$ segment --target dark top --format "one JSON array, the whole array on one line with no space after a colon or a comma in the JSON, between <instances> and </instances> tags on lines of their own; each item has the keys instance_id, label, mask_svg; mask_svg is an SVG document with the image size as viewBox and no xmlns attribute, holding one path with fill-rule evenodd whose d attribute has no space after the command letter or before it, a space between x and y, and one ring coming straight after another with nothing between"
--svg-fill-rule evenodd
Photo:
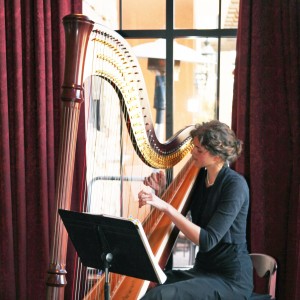
<instances>
[{"instance_id":1,"label":"dark top","mask_svg":"<svg viewBox=\"0 0 300 300\"><path fill-rule=\"evenodd\" d=\"M233 272L238 271L239 265L235 267L234 262L237 257L248 256L246 240L246 227L249 204L249 191L248 186L244 178L236 172L228 167L224 166L220 171L214 183L211 187L206 187L205 180L207 172L205 169L201 169L196 180L195 187L192 195L191 214L193 222L201 227L200 236L199 251L196 257L195 268L218 273L232 275L227 272L229 268Z\"/></svg>"},{"instance_id":2,"label":"dark top","mask_svg":"<svg viewBox=\"0 0 300 300\"><path fill-rule=\"evenodd\" d=\"M166 272L167 276L167 281L162 285L150 290L143 298L143 300L193 300L197 299L202 300L206 299L217 300L237 300L249 298L253 288L252 275L252 264L248 253L246 239L246 223L249 204L249 192L247 184L243 177L228 167L224 166L220 171L213 185L207 188L205 184L205 180L207 172L204 168L200 170L195 183L194 188L191 194L191 211L192 221L201 227L199 248L194 267L187 270L171 270Z\"/></svg>"},{"instance_id":3,"label":"dark top","mask_svg":"<svg viewBox=\"0 0 300 300\"><path fill-rule=\"evenodd\" d=\"M228 243L241 244L246 242L246 225L249 203L249 190L245 179L240 175L228 167L223 167L220 171L214 183L211 187L206 188L205 182L206 174L206 170L201 169L199 173L193 194L193 201L191 205L191 213L193 222L201 227L200 242L200 251L206 252L214 248L221 240L221 243Z\"/></svg>"}]
</instances>

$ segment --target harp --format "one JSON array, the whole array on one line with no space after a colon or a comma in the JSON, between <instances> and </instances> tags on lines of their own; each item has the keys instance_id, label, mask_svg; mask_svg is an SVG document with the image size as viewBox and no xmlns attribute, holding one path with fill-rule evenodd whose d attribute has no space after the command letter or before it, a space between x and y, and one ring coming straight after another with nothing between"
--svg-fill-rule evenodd
<instances>
[{"instance_id":1,"label":"harp","mask_svg":"<svg viewBox=\"0 0 300 300\"><path fill-rule=\"evenodd\" d=\"M93 129L96 135L105 127L105 114L99 114L99 109L107 110L101 98L106 98L106 91L114 92L118 102L121 118L120 127L125 127L126 135L142 164L148 167L147 171L149 176L150 170L171 168L186 157L192 146L189 134L191 127L184 128L164 143L160 142L156 136L153 125L144 80L137 60L132 53L126 41L115 32L96 24L83 15L76 14L63 17L66 43L65 71L61 97L61 123L60 146L57 174L56 193L56 217L47 282L47 299L64 299L64 288L67 284L66 277L67 233L57 213L58 208L70 210L74 168L75 152L80 111L83 104L93 122ZM143 225L153 252L161 267L165 265L170 254L178 232L168 218L149 208L137 217L143 220ZM188 211L188 196L192 188L198 170L189 160L161 196L184 214ZM112 188L113 194L102 196L101 192L106 186L108 181L118 181L122 191L127 190L135 192L137 188L125 187L125 182L135 180L127 174L134 171L129 172L119 171L116 177L113 173L108 175L91 173L85 187L86 200L81 206L82 211L92 211L94 203L90 195L94 190L101 191L96 193L97 202L101 197L105 198L104 202L111 198L115 199L114 194L117 190ZM100 275L98 270L90 270L83 266L77 266L78 281L86 281L78 283L75 299L103 299L104 276ZM137 299L147 290L149 283L139 279L113 274L111 280L111 299ZM107 135L108 140L99 142L103 146L97 147L99 157L103 157L104 146L110 142L110 137L117 136L122 141L123 133L119 129L110 135L102 131L102 135ZM119 214L126 216L124 202L131 196L117 196L122 200L114 209ZM116 169L122 169L125 159L122 150L113 155L110 151L109 155L114 157L123 156L118 162ZM95 140L86 140L87 148L96 146ZM102 186L96 190L91 186L97 181L102 181ZM87 163L87 168L93 169L94 163ZM87 65L92 63L93 69L87 71ZM108 120L111 128L116 119ZM85 125L87 132L90 123L86 121ZM103 167L106 161L96 162ZM114 108L114 113L119 114L119 110ZM120 148L125 143L120 140ZM98 213L103 213L101 206ZM111 145L110 149L118 148Z\"/></svg>"}]
</instances>

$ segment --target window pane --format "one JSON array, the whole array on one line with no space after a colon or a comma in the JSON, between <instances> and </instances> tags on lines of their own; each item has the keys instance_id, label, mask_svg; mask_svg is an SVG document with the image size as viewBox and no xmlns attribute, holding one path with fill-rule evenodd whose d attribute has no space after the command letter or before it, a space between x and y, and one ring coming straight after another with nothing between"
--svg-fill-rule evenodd
<instances>
[{"instance_id":1,"label":"window pane","mask_svg":"<svg viewBox=\"0 0 300 300\"><path fill-rule=\"evenodd\" d=\"M219 3L219 0L174 0L175 10L175 14L174 18L175 22L175 28L182 29L213 29L218 28Z\"/></svg>"},{"instance_id":2,"label":"window pane","mask_svg":"<svg viewBox=\"0 0 300 300\"><path fill-rule=\"evenodd\" d=\"M122 29L166 29L166 0L122 0Z\"/></svg>"},{"instance_id":3,"label":"window pane","mask_svg":"<svg viewBox=\"0 0 300 300\"><path fill-rule=\"evenodd\" d=\"M222 17L221 24L221 28L237 28L238 23L239 7L239 0L222 0L222 11L221 13Z\"/></svg>"},{"instance_id":4,"label":"window pane","mask_svg":"<svg viewBox=\"0 0 300 300\"><path fill-rule=\"evenodd\" d=\"M231 126L231 117L232 107L233 91L234 75L236 52L236 38L222 38L221 41L220 67L220 85L219 118L220 120Z\"/></svg>"},{"instance_id":5,"label":"window pane","mask_svg":"<svg viewBox=\"0 0 300 300\"><path fill-rule=\"evenodd\" d=\"M117 0L109 0L111 1L103 0L83 0L82 5L82 10L84 15L86 15L92 20L97 23L99 23L108 27L115 30L119 29L119 1Z\"/></svg>"},{"instance_id":6,"label":"window pane","mask_svg":"<svg viewBox=\"0 0 300 300\"><path fill-rule=\"evenodd\" d=\"M176 41L178 44L187 46L186 59L181 59L178 74L178 78L175 77L174 86L174 131L177 131L188 125L210 120L216 117L216 99L217 77L216 73L217 67L217 48L217 39L197 38L199 39L177 39ZM178 112L186 112L183 114Z\"/></svg>"}]
</instances>

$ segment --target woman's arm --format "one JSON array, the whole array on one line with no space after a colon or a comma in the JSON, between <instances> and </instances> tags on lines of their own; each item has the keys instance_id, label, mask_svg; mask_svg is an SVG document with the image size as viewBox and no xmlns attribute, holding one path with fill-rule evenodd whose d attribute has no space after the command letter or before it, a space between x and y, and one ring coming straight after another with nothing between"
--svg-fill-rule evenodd
<instances>
[{"instance_id":1,"label":"woman's arm","mask_svg":"<svg viewBox=\"0 0 300 300\"><path fill-rule=\"evenodd\" d=\"M241 240L245 238L246 225L247 219L249 200L249 191L245 180L241 180L238 176L227 178L226 183L222 183L222 192L215 210L208 223L202 231L200 241L200 250L204 251L208 251L216 246L230 230L230 239L236 238L236 236L240 236ZM213 198L209 201L214 202Z\"/></svg>"},{"instance_id":2,"label":"woman's arm","mask_svg":"<svg viewBox=\"0 0 300 300\"><path fill-rule=\"evenodd\" d=\"M164 201L157 196L152 193L145 190L141 190L138 195L139 201L139 207L149 204L168 215L171 220L182 233L190 240L197 245L199 245L200 233L201 228L195 224L190 221L180 213L172 206L168 203Z\"/></svg>"}]
</instances>

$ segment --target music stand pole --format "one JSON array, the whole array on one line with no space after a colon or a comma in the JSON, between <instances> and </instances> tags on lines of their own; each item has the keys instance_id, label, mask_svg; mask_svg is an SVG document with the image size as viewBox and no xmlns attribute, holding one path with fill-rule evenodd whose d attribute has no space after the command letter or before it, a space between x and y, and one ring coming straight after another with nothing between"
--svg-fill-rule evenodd
<instances>
[{"instance_id":1,"label":"music stand pole","mask_svg":"<svg viewBox=\"0 0 300 300\"><path fill-rule=\"evenodd\" d=\"M105 258L104 256L103 259L105 267L105 279L104 296L105 300L110 300L110 292L109 275L109 269L111 265L109 264L111 263L113 259L113 255L111 253L107 253L106 256L104 253Z\"/></svg>"}]
</instances>

